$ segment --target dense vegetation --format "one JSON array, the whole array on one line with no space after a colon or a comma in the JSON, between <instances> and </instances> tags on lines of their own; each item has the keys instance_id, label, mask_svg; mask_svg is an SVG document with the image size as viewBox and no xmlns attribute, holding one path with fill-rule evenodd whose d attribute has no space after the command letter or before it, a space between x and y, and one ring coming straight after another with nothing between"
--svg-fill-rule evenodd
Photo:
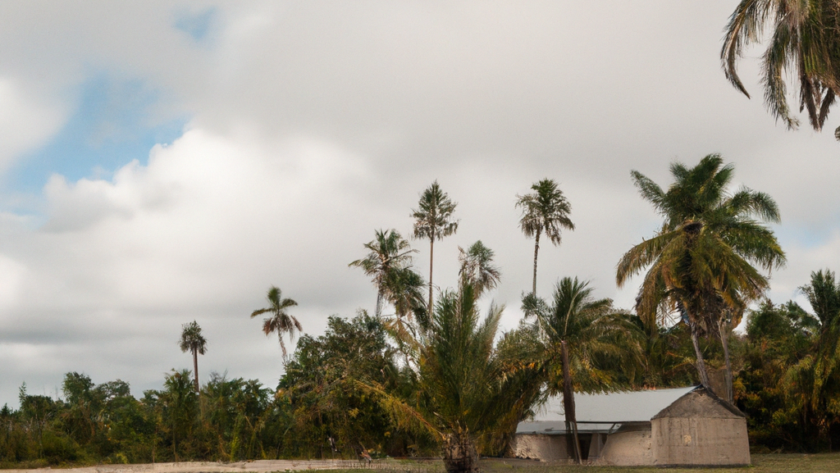
<instances>
[{"instance_id":1,"label":"dense vegetation","mask_svg":"<svg viewBox=\"0 0 840 473\"><path fill-rule=\"evenodd\" d=\"M374 316L362 310L352 318L330 317L327 331L321 336L302 335L287 358L283 336L294 336L303 326L291 312L297 304L274 286L268 292L268 307L254 311L251 316L267 315L261 330L279 337L285 370L276 387L212 372L202 386L197 380L198 357L209 346L196 322L185 324L179 347L192 355L193 369L169 372L161 388L132 396L128 383L119 380L98 384L82 373L66 373L59 398L30 394L21 386L18 409L0 409L0 466L27 465L259 459L264 458L341 458L442 455L449 471L475 471L477 455L503 455L516 424L549 395L562 395L569 403L575 393L672 387L703 383L747 412L752 445L758 450L826 451L840 446L840 284L830 270L818 270L800 287L811 308L788 302L778 306L763 297L769 281L754 266L767 270L784 262L784 254L763 220L778 221L776 205L768 195L744 189L729 193L733 169L713 154L692 168L673 164L674 182L665 190L635 171L633 177L642 194L664 216L660 232L627 252L617 267L620 284L633 274L644 274L635 308L617 309L611 300L596 297L597 289L573 277L560 278L550 296L537 296L535 283L521 298L525 317L517 329L499 335L496 328L504 307L492 304L486 314L479 313L479 300L503 280L492 250L479 241L459 251L460 270L458 287L428 294L428 284L412 266L413 249L397 230L378 230L362 258L349 263L371 278L377 293ZM534 183L533 193L518 197L523 233L535 239L534 282L540 234L559 244L561 228L573 229L570 204L552 180ZM436 182L422 194L413 235L433 242L456 232L455 205ZM732 331L746 317L745 332Z\"/></svg>"}]
</instances>

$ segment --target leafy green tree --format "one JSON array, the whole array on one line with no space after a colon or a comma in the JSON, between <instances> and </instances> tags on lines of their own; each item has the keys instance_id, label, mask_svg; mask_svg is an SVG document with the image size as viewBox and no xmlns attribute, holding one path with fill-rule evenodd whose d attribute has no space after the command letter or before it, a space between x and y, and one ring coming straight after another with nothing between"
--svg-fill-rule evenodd
<instances>
[{"instance_id":1,"label":"leafy green tree","mask_svg":"<svg viewBox=\"0 0 840 473\"><path fill-rule=\"evenodd\" d=\"M179 442L184 443L189 440L193 433L198 412L198 393L194 390L189 370L173 371L165 377L164 390L157 395L163 412L163 418L168 421L165 427L171 439L171 443L174 460L179 462ZM182 444L182 451L186 450Z\"/></svg>"},{"instance_id":2,"label":"leafy green tree","mask_svg":"<svg viewBox=\"0 0 840 473\"><path fill-rule=\"evenodd\" d=\"M475 288L476 294L482 294L487 291L493 289L499 284L501 275L500 269L493 264L494 252L479 240L469 247L466 251L459 246L459 260L460 266L459 275L463 278L467 278Z\"/></svg>"},{"instance_id":3,"label":"leafy green tree","mask_svg":"<svg viewBox=\"0 0 840 473\"><path fill-rule=\"evenodd\" d=\"M771 32L771 39L763 56L762 73L765 101L773 116L783 121L790 130L798 127L799 121L791 115L787 99L786 73L798 80L800 111L806 109L813 130L820 131L840 89L840 5L834 2L775 0L758 1L754 0L741 0L732 15L726 29L721 55L724 72L730 83L749 98L749 94L737 74L736 66L745 49L752 44L760 42L765 32Z\"/></svg>"},{"instance_id":4,"label":"leafy green tree","mask_svg":"<svg viewBox=\"0 0 840 473\"><path fill-rule=\"evenodd\" d=\"M719 334L729 366L727 336L732 324L722 328L721 320L730 312L742 311L747 302L759 298L770 283L753 265L769 270L785 263L785 256L772 231L755 219L779 222L779 214L775 202L766 194L743 188L730 195L727 190L735 169L730 165L724 166L720 155L705 156L693 169L676 162L670 166L675 181L666 192L650 179L635 170L631 174L642 196L666 219L654 237L635 246L622 256L617 269L617 284L621 287L633 276L648 268L640 289L637 307L639 314L653 314L660 308L669 311L678 311L689 325L701 384L708 387L709 380L699 342L700 333ZM727 373L728 383L731 387L731 373Z\"/></svg>"},{"instance_id":5,"label":"leafy green tree","mask_svg":"<svg viewBox=\"0 0 840 473\"><path fill-rule=\"evenodd\" d=\"M571 205L553 180L549 179L543 179L531 186L532 193L517 197L516 207L521 208L523 213L520 222L520 228L526 236L535 238L534 264L532 294L536 295L537 266L540 236L544 233L554 245L559 245L561 241L561 229L574 230L574 225L569 216L571 209Z\"/></svg>"},{"instance_id":6,"label":"leafy green tree","mask_svg":"<svg viewBox=\"0 0 840 473\"><path fill-rule=\"evenodd\" d=\"M251 318L267 313L272 316L264 319L263 326L263 331L266 336L274 332L277 333L282 352L284 365L286 364L287 352L283 339L284 333L288 333L291 341L297 332L302 330L301 324L296 317L288 313L288 309L298 305L297 302L289 298L283 298L281 290L277 286L272 286L269 290L267 296L269 307L255 310L251 314Z\"/></svg>"},{"instance_id":7,"label":"leafy green tree","mask_svg":"<svg viewBox=\"0 0 840 473\"><path fill-rule=\"evenodd\" d=\"M365 258L353 261L348 266L361 268L365 274L372 277L377 289L377 299L375 312L376 318L381 316L382 303L387 295L389 281L396 276L394 272L407 267L411 262L411 254L417 251L411 249L408 242L395 230L384 231L377 229L375 239L363 246L370 251Z\"/></svg>"},{"instance_id":8,"label":"leafy green tree","mask_svg":"<svg viewBox=\"0 0 840 473\"><path fill-rule=\"evenodd\" d=\"M413 237L430 239L430 263L428 303L427 311L431 314L433 307L433 272L434 242L455 233L458 227L459 220L453 220L453 216L457 203L451 201L447 193L443 192L435 180L421 195L417 210L412 210L411 217L415 219Z\"/></svg>"},{"instance_id":9,"label":"leafy green tree","mask_svg":"<svg viewBox=\"0 0 840 473\"><path fill-rule=\"evenodd\" d=\"M527 318L535 318L533 328L543 361L548 367L547 385L550 395L562 392L567 431L573 433L573 451L578 462L582 459L577 432L574 397L574 391L594 392L615 390L622 385L616 374L640 363L640 334L628 315L613 311L611 299L595 299L588 282L565 277L556 284L551 305L531 294L526 295L522 305Z\"/></svg>"},{"instance_id":10,"label":"leafy green tree","mask_svg":"<svg viewBox=\"0 0 840 473\"><path fill-rule=\"evenodd\" d=\"M511 412L520 412L519 406L530 391L525 390L520 380L512 375L494 347L494 341L503 308L493 304L482 322L476 303L477 294L471 284L465 280L457 292L447 291L443 293L435 308L428 331L421 335L416 386L416 391L409 393L396 392L366 377L357 385L378 396L381 404L392 416L399 427L430 433L441 445L445 467L448 472L478 471L478 453L476 444L488 437L508 420Z\"/></svg>"},{"instance_id":11,"label":"leafy green tree","mask_svg":"<svg viewBox=\"0 0 840 473\"><path fill-rule=\"evenodd\" d=\"M200 391L197 357L199 354L204 355L207 349L207 341L201 333L201 328L196 321L182 325L182 332L179 344L180 349L184 352L188 351L192 353L194 363L195 389L196 393Z\"/></svg>"}]
</instances>

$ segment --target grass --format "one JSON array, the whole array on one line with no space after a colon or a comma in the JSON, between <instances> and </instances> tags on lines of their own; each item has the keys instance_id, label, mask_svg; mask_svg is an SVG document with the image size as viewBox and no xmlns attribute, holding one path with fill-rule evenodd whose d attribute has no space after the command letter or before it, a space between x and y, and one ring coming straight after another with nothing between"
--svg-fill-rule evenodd
<instances>
[{"instance_id":1,"label":"grass","mask_svg":"<svg viewBox=\"0 0 840 473\"><path fill-rule=\"evenodd\" d=\"M669 473L687 473L708 472L731 473L741 472L758 473L840 473L840 453L829 454L752 454L752 466L737 468L671 468L665 469L653 467L580 466L572 465L555 465L528 461L501 459L482 460L481 465L483 471L487 473L609 473L661 473L665 471ZM373 469L398 473L444 473L443 462L424 462L396 461L392 460L376 464ZM369 473L371 469L359 470L332 470L343 473Z\"/></svg>"}]
</instances>

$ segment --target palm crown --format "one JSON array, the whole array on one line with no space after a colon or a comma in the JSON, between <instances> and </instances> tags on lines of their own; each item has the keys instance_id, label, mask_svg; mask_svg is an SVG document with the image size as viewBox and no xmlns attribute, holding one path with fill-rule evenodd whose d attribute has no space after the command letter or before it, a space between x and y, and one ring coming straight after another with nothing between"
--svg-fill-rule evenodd
<instances>
[{"instance_id":1,"label":"palm crown","mask_svg":"<svg viewBox=\"0 0 840 473\"><path fill-rule=\"evenodd\" d=\"M765 101L774 117L781 120L790 128L796 128L799 123L791 114L786 98L787 88L784 78L786 70L793 76L799 79L800 111L807 108L809 120L815 131L821 129L840 89L840 8L836 2L826 2L779 0L741 0L732 15L728 24L721 52L722 64L726 77L734 87L749 96L736 71L737 62L746 47L761 40L763 32L772 28L771 40L763 56L762 73Z\"/></svg>"},{"instance_id":2,"label":"palm crown","mask_svg":"<svg viewBox=\"0 0 840 473\"><path fill-rule=\"evenodd\" d=\"M501 274L499 268L492 264L494 256L493 250L487 247L479 240L465 250L459 246L460 277L468 279L474 287L477 294L479 295L496 287L500 281Z\"/></svg>"},{"instance_id":3,"label":"palm crown","mask_svg":"<svg viewBox=\"0 0 840 473\"><path fill-rule=\"evenodd\" d=\"M411 262L411 254L417 251L411 249L408 242L395 230L376 230L375 239L363 246L370 251L366 257L352 262L348 266L361 268L367 276L371 276L377 288L376 317L381 316L381 309L382 299L387 295L389 282L394 283L397 276L394 272L406 268Z\"/></svg>"},{"instance_id":4,"label":"palm crown","mask_svg":"<svg viewBox=\"0 0 840 473\"><path fill-rule=\"evenodd\" d=\"M290 340L292 340L296 332L302 330L300 322L292 315L288 313L288 309L298 305L297 302L291 299L282 297L282 292L278 287L272 286L267 293L267 299L269 303L269 307L256 310L251 313L251 318L267 313L272 315L264 320L263 327L263 331L267 336L273 332L277 333L283 356L284 362L286 357L287 351L283 339L283 334L288 332Z\"/></svg>"}]
</instances>

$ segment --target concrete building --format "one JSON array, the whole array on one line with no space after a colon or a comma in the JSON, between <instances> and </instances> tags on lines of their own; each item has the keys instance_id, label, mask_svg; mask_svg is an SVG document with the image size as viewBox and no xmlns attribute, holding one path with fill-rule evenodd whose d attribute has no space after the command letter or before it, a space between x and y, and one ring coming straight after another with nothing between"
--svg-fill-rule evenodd
<instances>
[{"instance_id":1,"label":"concrete building","mask_svg":"<svg viewBox=\"0 0 840 473\"><path fill-rule=\"evenodd\" d=\"M749 465L750 459L745 414L702 387L683 388L593 395L580 394L575 396L578 431L583 458L593 463L633 466L650 465L660 466ZM533 418L520 423L511 447L515 457L538 459L545 461L565 461L573 458L572 436L566 429L561 396L549 399Z\"/></svg>"}]
</instances>

